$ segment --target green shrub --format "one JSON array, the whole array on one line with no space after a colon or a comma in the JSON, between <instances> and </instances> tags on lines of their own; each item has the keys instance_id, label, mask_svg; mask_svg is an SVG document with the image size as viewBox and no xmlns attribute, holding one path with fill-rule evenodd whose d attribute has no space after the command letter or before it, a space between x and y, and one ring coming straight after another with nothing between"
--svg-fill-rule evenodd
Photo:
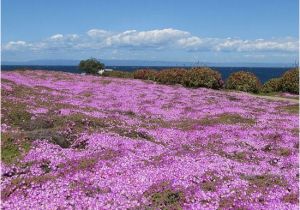
<instances>
[{"instance_id":1,"label":"green shrub","mask_svg":"<svg viewBox=\"0 0 300 210\"><path fill-rule=\"evenodd\" d=\"M108 72L104 72L102 75L106 77L110 77L123 78L133 78L133 74L132 72L120 71L112 71Z\"/></svg>"},{"instance_id":2,"label":"green shrub","mask_svg":"<svg viewBox=\"0 0 300 210\"><path fill-rule=\"evenodd\" d=\"M136 71L133 74L134 79L150 80L155 80L157 75L157 71L152 69L140 69Z\"/></svg>"},{"instance_id":3,"label":"green shrub","mask_svg":"<svg viewBox=\"0 0 300 210\"><path fill-rule=\"evenodd\" d=\"M253 73L244 71L240 71L238 72L232 73L229 77L226 82L226 88L229 89L237 90L241 91L257 93L259 90L261 85L259 80Z\"/></svg>"},{"instance_id":4,"label":"green shrub","mask_svg":"<svg viewBox=\"0 0 300 210\"><path fill-rule=\"evenodd\" d=\"M79 68L80 70L85 72L89 74L97 74L99 70L104 69L105 67L105 65L96 59L95 58L91 58L86 60L81 60L79 64Z\"/></svg>"},{"instance_id":5,"label":"green shrub","mask_svg":"<svg viewBox=\"0 0 300 210\"><path fill-rule=\"evenodd\" d=\"M187 71L185 70L187 69L176 68L172 68L174 69L168 69L160 71L157 74L156 81L163 84L182 84L183 80L184 77Z\"/></svg>"},{"instance_id":6,"label":"green shrub","mask_svg":"<svg viewBox=\"0 0 300 210\"><path fill-rule=\"evenodd\" d=\"M277 92L281 91L282 87L280 86L282 86L281 82L282 84L281 78L274 78L269 80L262 86L261 91L263 93L268 93Z\"/></svg>"},{"instance_id":7,"label":"green shrub","mask_svg":"<svg viewBox=\"0 0 300 210\"><path fill-rule=\"evenodd\" d=\"M284 73L284 75L282 77L282 91L287 92L299 94L299 68L294 68Z\"/></svg>"},{"instance_id":8,"label":"green shrub","mask_svg":"<svg viewBox=\"0 0 300 210\"><path fill-rule=\"evenodd\" d=\"M197 67L187 71L183 78L183 85L185 85L187 87L203 87L215 89L219 89L222 88L223 84L222 78L220 73L211 69L212 68L204 67Z\"/></svg>"}]
</instances>

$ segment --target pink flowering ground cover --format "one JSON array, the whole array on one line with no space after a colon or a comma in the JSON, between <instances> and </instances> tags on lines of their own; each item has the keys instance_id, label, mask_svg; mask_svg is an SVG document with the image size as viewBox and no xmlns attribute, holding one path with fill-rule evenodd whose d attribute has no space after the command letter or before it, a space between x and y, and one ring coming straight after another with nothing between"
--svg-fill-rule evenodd
<instances>
[{"instance_id":1,"label":"pink flowering ground cover","mask_svg":"<svg viewBox=\"0 0 300 210\"><path fill-rule=\"evenodd\" d=\"M3 209L279 209L298 209L299 151L298 104L294 102L269 100L241 93L211 90L202 88L190 89L179 86L168 86L137 80L96 77L57 72L37 71L2 72L1 152L2 160L1 199Z\"/></svg>"}]
</instances>

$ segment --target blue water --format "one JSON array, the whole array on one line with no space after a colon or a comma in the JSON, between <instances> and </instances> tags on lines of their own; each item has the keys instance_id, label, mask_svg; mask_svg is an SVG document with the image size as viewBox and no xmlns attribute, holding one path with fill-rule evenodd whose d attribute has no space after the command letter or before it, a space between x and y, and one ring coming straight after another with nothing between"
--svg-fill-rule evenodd
<instances>
[{"instance_id":1,"label":"blue water","mask_svg":"<svg viewBox=\"0 0 300 210\"><path fill-rule=\"evenodd\" d=\"M260 80L263 83L272 78L278 77L282 76L283 73L289 69L290 68L286 68L264 67L211 67L211 68L220 72L222 76L223 80L226 80L231 73L242 70L248 71L254 73ZM17 69L47 70L58 71L68 72L75 73L81 73L77 66L25 66L5 65L1 65L1 70L4 71L9 71ZM171 67L153 66L149 67L141 66L107 66L107 68L131 72L138 69L144 68L148 68L160 70L165 68L169 68Z\"/></svg>"}]
</instances>

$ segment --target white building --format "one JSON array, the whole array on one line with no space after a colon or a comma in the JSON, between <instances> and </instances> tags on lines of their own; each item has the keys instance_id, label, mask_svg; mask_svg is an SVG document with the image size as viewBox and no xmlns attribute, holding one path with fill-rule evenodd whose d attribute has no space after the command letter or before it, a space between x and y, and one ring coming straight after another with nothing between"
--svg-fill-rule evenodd
<instances>
[{"instance_id":1,"label":"white building","mask_svg":"<svg viewBox=\"0 0 300 210\"><path fill-rule=\"evenodd\" d=\"M101 75L105 72L110 72L114 70L112 69L102 69L98 71L98 74Z\"/></svg>"}]
</instances>

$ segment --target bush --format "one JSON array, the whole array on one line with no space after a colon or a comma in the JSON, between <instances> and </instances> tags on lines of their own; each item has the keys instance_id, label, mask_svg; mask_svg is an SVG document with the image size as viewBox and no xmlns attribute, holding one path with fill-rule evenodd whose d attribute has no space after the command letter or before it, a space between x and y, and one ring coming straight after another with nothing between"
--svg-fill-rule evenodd
<instances>
[{"instance_id":1,"label":"bush","mask_svg":"<svg viewBox=\"0 0 300 210\"><path fill-rule=\"evenodd\" d=\"M163 84L182 84L183 80L184 77L187 71L185 70L187 69L172 68L174 69L168 69L160 71L157 74L156 81Z\"/></svg>"},{"instance_id":2,"label":"bush","mask_svg":"<svg viewBox=\"0 0 300 210\"><path fill-rule=\"evenodd\" d=\"M112 71L108 72L104 72L102 75L106 77L110 77L125 78L133 78L133 74L132 72L120 71Z\"/></svg>"},{"instance_id":3,"label":"bush","mask_svg":"<svg viewBox=\"0 0 300 210\"><path fill-rule=\"evenodd\" d=\"M277 92L281 91L282 87L281 88L282 84L282 82L281 78L275 78L268 80L263 86L261 89L261 92L264 93L268 93Z\"/></svg>"},{"instance_id":4,"label":"bush","mask_svg":"<svg viewBox=\"0 0 300 210\"><path fill-rule=\"evenodd\" d=\"M154 80L156 79L157 71L152 69L140 69L136 71L133 74L134 79L150 80Z\"/></svg>"},{"instance_id":5,"label":"bush","mask_svg":"<svg viewBox=\"0 0 300 210\"><path fill-rule=\"evenodd\" d=\"M207 67L197 67L187 71L183 78L183 85L185 85L187 87L203 87L215 89L219 89L222 88L223 84L222 78L220 73L211 69Z\"/></svg>"},{"instance_id":6,"label":"bush","mask_svg":"<svg viewBox=\"0 0 300 210\"><path fill-rule=\"evenodd\" d=\"M79 64L79 68L80 70L85 72L89 74L97 74L99 70L104 69L105 67L105 65L96 59L95 58L91 58L86 60L81 60Z\"/></svg>"},{"instance_id":7,"label":"bush","mask_svg":"<svg viewBox=\"0 0 300 210\"><path fill-rule=\"evenodd\" d=\"M229 76L229 77L226 82L226 88L229 89L237 90L241 91L257 93L259 90L261 85L259 79L252 73L250 72L241 71L233 73Z\"/></svg>"},{"instance_id":8,"label":"bush","mask_svg":"<svg viewBox=\"0 0 300 210\"><path fill-rule=\"evenodd\" d=\"M299 68L294 68L284 73L284 75L282 77L282 91L287 92L298 94L299 94Z\"/></svg>"}]
</instances>

